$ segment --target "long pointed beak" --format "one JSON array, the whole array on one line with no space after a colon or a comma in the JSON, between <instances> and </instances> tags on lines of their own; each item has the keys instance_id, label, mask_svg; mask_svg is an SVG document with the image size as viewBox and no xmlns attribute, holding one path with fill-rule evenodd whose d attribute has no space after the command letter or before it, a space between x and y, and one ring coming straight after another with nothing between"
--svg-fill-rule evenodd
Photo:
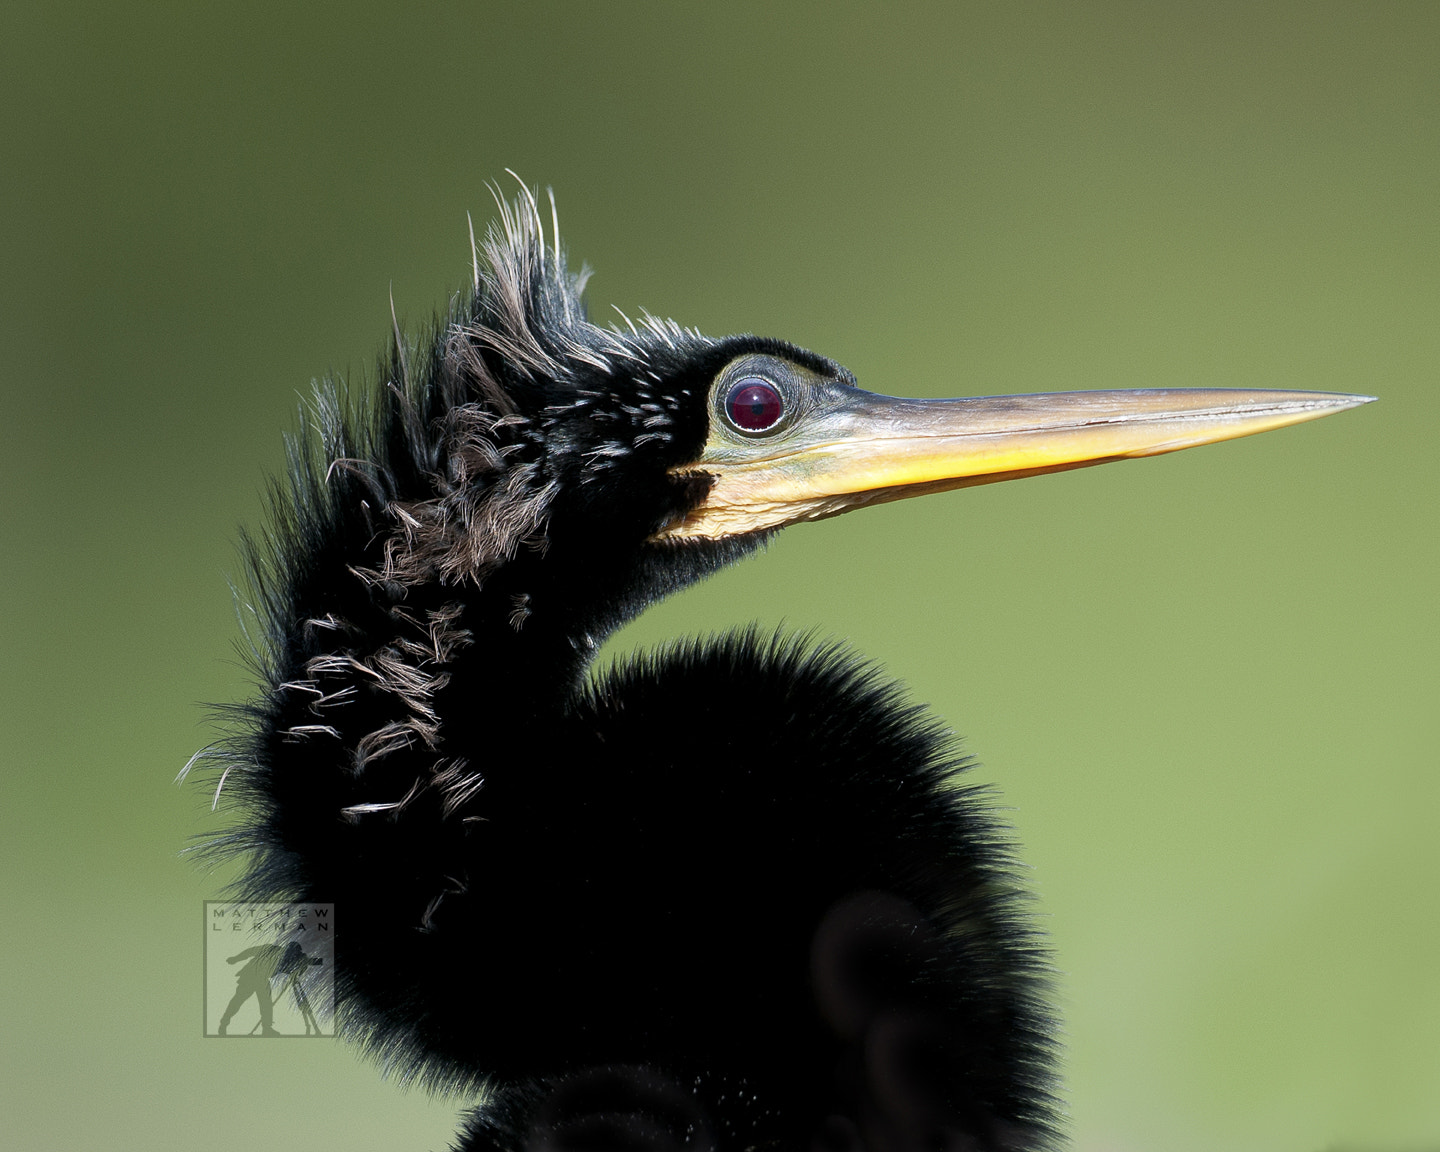
<instances>
[{"instance_id":1,"label":"long pointed beak","mask_svg":"<svg viewBox=\"0 0 1440 1152\"><path fill-rule=\"evenodd\" d=\"M891 398L846 388L843 400L796 422L795 428L765 442L713 435L701 460L686 470L711 476L713 483L702 505L658 534L657 539L718 538L836 515L862 505L1130 458L1155 455L1295 424L1370 402L1374 397L1322 392L1239 390L1121 390L933 400Z\"/></svg>"}]
</instances>

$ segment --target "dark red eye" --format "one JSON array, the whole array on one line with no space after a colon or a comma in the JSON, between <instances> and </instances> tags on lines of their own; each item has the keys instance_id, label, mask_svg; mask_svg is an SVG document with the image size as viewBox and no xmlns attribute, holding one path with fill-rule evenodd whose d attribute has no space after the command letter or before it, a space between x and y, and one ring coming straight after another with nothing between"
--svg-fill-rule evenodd
<instances>
[{"instance_id":1,"label":"dark red eye","mask_svg":"<svg viewBox=\"0 0 1440 1152\"><path fill-rule=\"evenodd\" d=\"M730 420L739 428L752 432L759 432L771 428L780 420L784 408L782 399L776 387L761 379L752 377L741 380L731 387L725 402L725 411Z\"/></svg>"}]
</instances>

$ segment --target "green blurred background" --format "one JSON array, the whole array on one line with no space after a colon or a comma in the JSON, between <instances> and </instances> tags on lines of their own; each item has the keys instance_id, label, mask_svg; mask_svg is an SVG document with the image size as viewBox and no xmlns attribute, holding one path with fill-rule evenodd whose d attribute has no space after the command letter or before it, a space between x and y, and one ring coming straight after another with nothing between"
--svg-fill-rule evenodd
<instances>
[{"instance_id":1,"label":"green blurred background","mask_svg":"<svg viewBox=\"0 0 1440 1152\"><path fill-rule=\"evenodd\" d=\"M1436 772L1437 366L1440 362L1440 5L1201 2L895 6L6 4L0 14L0 562L3 566L3 758L0 786L0 1125L13 1149L443 1149L459 1103L404 1093L331 1042L228 1044L200 1039L200 907L225 880L176 857L188 837L211 826L206 798L171 778L207 734L202 703L244 696L230 589L237 525L255 523L300 391L327 370L364 372L389 329L389 291L403 323L419 324L468 276L467 210L484 226L505 167L555 189L571 254L593 265L592 316L645 307L712 332L763 330L831 354L876 390L928 395L1133 386L1258 386L1372 392L1381 403L1317 423L1203 451L900 503L785 533L769 552L662 606L615 640L614 649L753 619L850 638L950 720L1005 796L1055 944L1074 1146L1081 1152L1440 1149L1440 775Z\"/></svg>"}]
</instances>

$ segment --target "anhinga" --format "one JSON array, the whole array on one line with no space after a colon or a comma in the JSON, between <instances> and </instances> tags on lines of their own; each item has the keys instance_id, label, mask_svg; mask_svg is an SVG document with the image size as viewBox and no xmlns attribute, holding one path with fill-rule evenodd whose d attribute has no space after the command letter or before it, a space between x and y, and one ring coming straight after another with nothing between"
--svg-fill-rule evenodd
<instances>
[{"instance_id":1,"label":"anhinga","mask_svg":"<svg viewBox=\"0 0 1440 1152\"><path fill-rule=\"evenodd\" d=\"M1048 1145L1055 1132L1044 948L1028 922L1007 843L941 723L846 649L748 631L678 644L598 671L590 665L603 638L654 601L751 552L778 528L878 502L1188 447L1304 421L1363 402L1363 396L1275 391L1118 391L944 400L893 399L860 390L844 367L788 343L747 335L712 339L663 319L607 329L587 321L575 276L527 191L475 251L473 283L418 349L397 340L381 366L383 388L354 402L321 388L266 537L249 549L264 636L260 696L245 709L220 785L244 814L224 845L249 854L246 898L334 901L338 916L339 1029L400 1074L491 1092L461 1136L461 1148L1022 1149Z\"/></svg>"}]
</instances>

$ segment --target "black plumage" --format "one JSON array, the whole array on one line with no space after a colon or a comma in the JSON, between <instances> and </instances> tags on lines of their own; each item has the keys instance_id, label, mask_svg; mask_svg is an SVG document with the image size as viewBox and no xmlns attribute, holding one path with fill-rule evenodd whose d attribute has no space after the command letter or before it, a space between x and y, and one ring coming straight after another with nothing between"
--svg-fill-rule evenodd
<instances>
[{"instance_id":1,"label":"black plumage","mask_svg":"<svg viewBox=\"0 0 1440 1152\"><path fill-rule=\"evenodd\" d=\"M225 749L221 792L242 814L220 846L248 854L244 898L334 901L343 929L337 944L340 1031L401 1075L494 1093L461 1135L462 1148L1039 1148L1056 1132L1044 953L1028 921L1006 840L941 723L844 647L746 630L591 669L599 642L651 602L754 550L777 525L909 493L874 482L860 495L812 492L781 517L762 493L756 518L708 520L736 460L742 473L768 434L769 387L785 408L772 427L791 437L878 404L832 361L778 341L745 336L716 340L652 317L624 331L587 322L580 289L527 194L477 252L474 282L419 346L394 345L373 394L320 389L265 537L249 546L262 637L260 690ZM904 480L919 492L983 481L926 476ZM1076 465L992 468L986 480Z\"/></svg>"}]
</instances>

